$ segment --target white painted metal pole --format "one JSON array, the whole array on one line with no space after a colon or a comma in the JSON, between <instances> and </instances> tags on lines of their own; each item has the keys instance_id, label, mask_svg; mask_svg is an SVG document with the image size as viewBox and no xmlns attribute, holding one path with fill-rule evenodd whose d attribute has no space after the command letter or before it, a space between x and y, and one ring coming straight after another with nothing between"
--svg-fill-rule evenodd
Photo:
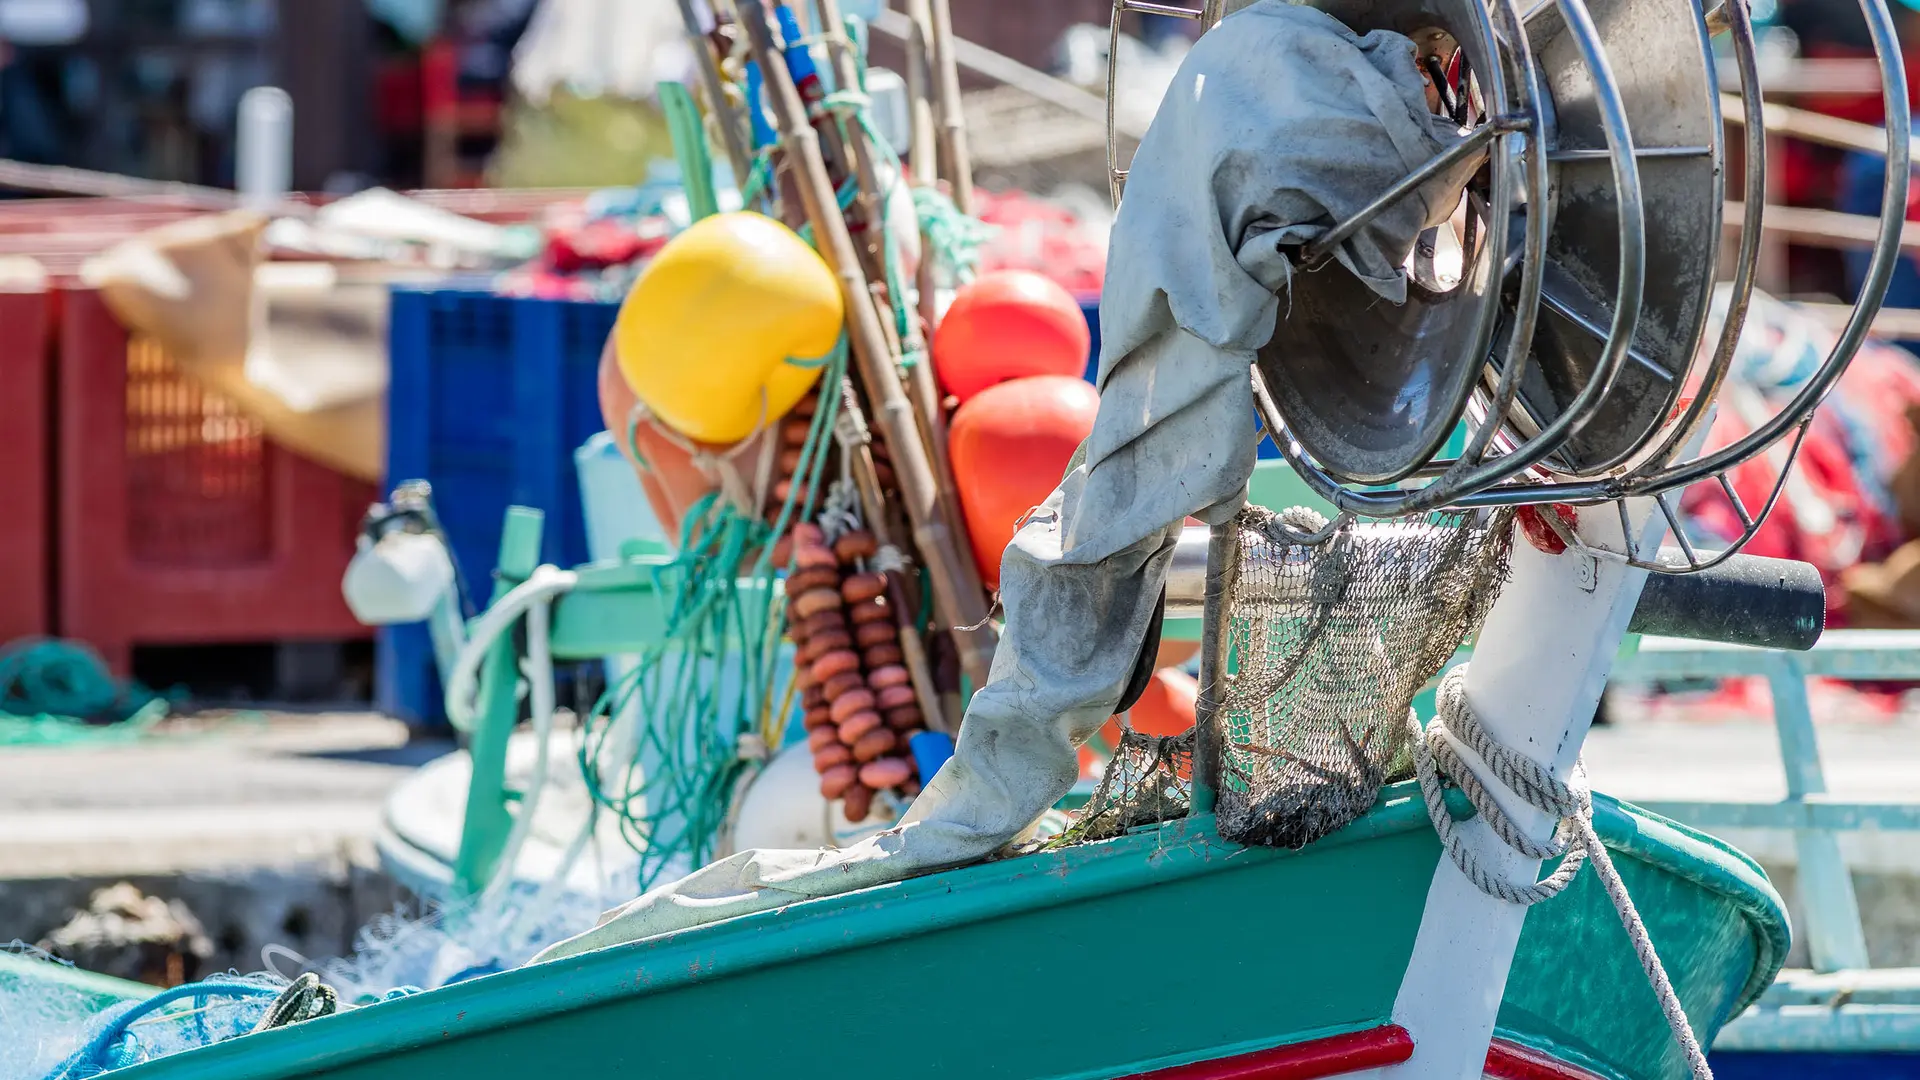
<instances>
[{"instance_id":1,"label":"white painted metal pole","mask_svg":"<svg viewBox=\"0 0 1920 1080\"><path fill-rule=\"evenodd\" d=\"M1497 599L1477 640L1466 681L1467 698L1490 737L1551 767L1564 779L1576 762L1602 690L1645 581L1646 572L1571 550L1551 556L1516 534L1510 580ZM1432 881L1412 955L1395 1004L1393 1020L1410 1032L1416 1047L1410 1062L1360 1075L1431 1080L1481 1077L1508 973L1527 909L1484 894L1443 854ZM1535 881L1540 863L1512 852L1476 820L1462 825L1484 866L1515 881ZM1576 529L1586 544L1623 552L1619 512L1613 504L1582 509ZM1629 504L1638 551L1656 551L1666 523L1648 499ZM1495 784L1495 793L1514 821L1542 840L1552 831L1553 821ZM1462 756L1483 778L1492 773L1464 746Z\"/></svg>"},{"instance_id":2,"label":"white painted metal pole","mask_svg":"<svg viewBox=\"0 0 1920 1080\"><path fill-rule=\"evenodd\" d=\"M243 206L266 213L279 204L290 191L293 153L293 106L289 95L278 87L262 86L247 91L239 102L236 144L235 186Z\"/></svg>"}]
</instances>

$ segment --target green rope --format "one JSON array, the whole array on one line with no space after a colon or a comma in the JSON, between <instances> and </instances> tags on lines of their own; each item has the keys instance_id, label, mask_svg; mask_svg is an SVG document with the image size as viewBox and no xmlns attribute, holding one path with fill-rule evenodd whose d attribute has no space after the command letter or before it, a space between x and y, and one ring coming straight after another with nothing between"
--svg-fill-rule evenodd
<instances>
[{"instance_id":1,"label":"green rope","mask_svg":"<svg viewBox=\"0 0 1920 1080\"><path fill-rule=\"evenodd\" d=\"M578 761L592 798L614 815L623 836L640 856L638 887L648 889L682 860L689 869L711 860L742 773L755 765L738 753L738 734L778 735L766 729L785 718L773 714L780 701L777 658L786 613L773 582L772 544L794 521L812 517L842 396L848 353L844 336L824 358L819 399L790 492L771 524L709 493L691 508L681 526L679 553L668 563L651 568L663 638L641 654L636 668L608 689L585 718ZM639 759L655 763L651 773L624 767L613 774L604 768L612 719L631 707L641 715ZM730 694L721 692L723 671L740 675ZM758 553L743 574L742 565L752 552Z\"/></svg>"},{"instance_id":2,"label":"green rope","mask_svg":"<svg viewBox=\"0 0 1920 1080\"><path fill-rule=\"evenodd\" d=\"M963 281L970 278L978 264L981 247L997 232L997 228L959 211L949 196L934 188L917 187L912 190L914 208L929 247L938 258L954 269L956 277Z\"/></svg>"},{"instance_id":3,"label":"green rope","mask_svg":"<svg viewBox=\"0 0 1920 1080\"><path fill-rule=\"evenodd\" d=\"M742 205L751 206L769 188L773 180L772 156L776 148L772 145L760 147L755 155L747 176L741 186Z\"/></svg>"}]
</instances>

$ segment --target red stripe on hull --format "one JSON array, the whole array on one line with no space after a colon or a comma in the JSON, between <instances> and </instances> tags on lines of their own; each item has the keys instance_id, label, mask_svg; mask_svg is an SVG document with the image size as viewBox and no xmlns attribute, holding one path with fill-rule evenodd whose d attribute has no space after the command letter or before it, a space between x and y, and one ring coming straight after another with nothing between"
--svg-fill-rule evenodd
<instances>
[{"instance_id":1,"label":"red stripe on hull","mask_svg":"<svg viewBox=\"0 0 1920 1080\"><path fill-rule=\"evenodd\" d=\"M1489 1049L1484 1074L1487 1080L1603 1080L1587 1070L1560 1061L1544 1053L1505 1039L1495 1039Z\"/></svg>"},{"instance_id":2,"label":"red stripe on hull","mask_svg":"<svg viewBox=\"0 0 1920 1080\"><path fill-rule=\"evenodd\" d=\"M1415 1048L1409 1032L1396 1025L1386 1025L1375 1029L1283 1046L1232 1057L1193 1063L1133 1076L1127 1080L1314 1080L1409 1061Z\"/></svg>"}]
</instances>

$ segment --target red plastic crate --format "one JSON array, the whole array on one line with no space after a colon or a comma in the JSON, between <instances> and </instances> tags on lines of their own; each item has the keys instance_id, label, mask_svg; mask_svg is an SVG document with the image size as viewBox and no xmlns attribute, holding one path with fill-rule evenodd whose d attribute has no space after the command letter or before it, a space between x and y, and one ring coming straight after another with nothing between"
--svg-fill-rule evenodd
<instances>
[{"instance_id":1,"label":"red plastic crate","mask_svg":"<svg viewBox=\"0 0 1920 1080\"><path fill-rule=\"evenodd\" d=\"M62 634L92 644L117 672L126 673L134 645L363 639L371 635L347 610L340 588L360 515L377 496L376 490L278 447L230 403L183 378L158 346L130 338L95 291L75 289L65 294L59 378L58 628Z\"/></svg>"},{"instance_id":2,"label":"red plastic crate","mask_svg":"<svg viewBox=\"0 0 1920 1080\"><path fill-rule=\"evenodd\" d=\"M0 644L23 637L44 635L50 631L51 567L51 418L49 333L55 293L41 292L0 293L0 333L4 333L5 347L0 349L0 386L5 386L15 405L0 432L0 505L7 508L7 520L0 528Z\"/></svg>"}]
</instances>

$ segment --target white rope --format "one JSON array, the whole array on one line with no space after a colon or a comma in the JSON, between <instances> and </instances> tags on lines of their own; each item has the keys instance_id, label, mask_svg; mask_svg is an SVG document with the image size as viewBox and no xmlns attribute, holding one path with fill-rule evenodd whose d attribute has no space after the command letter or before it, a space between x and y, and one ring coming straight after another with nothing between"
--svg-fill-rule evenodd
<instances>
[{"instance_id":1,"label":"white rope","mask_svg":"<svg viewBox=\"0 0 1920 1080\"><path fill-rule=\"evenodd\" d=\"M1526 907L1556 896L1576 877L1583 862L1590 862L1614 906L1695 1080L1711 1080L1712 1073L1678 998L1624 884L1592 824L1591 794L1582 763L1576 762L1570 781L1561 781L1546 766L1503 745L1486 732L1467 700L1465 664L1450 671L1439 688L1437 715L1423 732L1412 710L1408 711L1417 775L1430 819L1448 855L1469 881L1488 895ZM1457 827L1444 801L1442 775L1460 787L1490 831L1510 849L1529 859L1562 858L1552 875L1537 883L1516 883L1484 867ZM1513 822L1482 780L1454 746L1455 739L1481 759L1493 777L1528 804L1559 819L1553 839L1536 841Z\"/></svg>"},{"instance_id":2,"label":"white rope","mask_svg":"<svg viewBox=\"0 0 1920 1080\"><path fill-rule=\"evenodd\" d=\"M896 545L888 544L880 547L873 558L867 561L868 568L876 572L887 574L903 574L912 566L911 561Z\"/></svg>"},{"instance_id":3,"label":"white rope","mask_svg":"<svg viewBox=\"0 0 1920 1080\"><path fill-rule=\"evenodd\" d=\"M477 716L480 668L494 642L535 605L545 603L571 590L577 581L577 574L544 564L535 569L530 577L493 602L468 628L468 637L450 666L446 680L445 709L450 723L459 731L470 732Z\"/></svg>"},{"instance_id":4,"label":"white rope","mask_svg":"<svg viewBox=\"0 0 1920 1080\"><path fill-rule=\"evenodd\" d=\"M831 544L847 533L860 530L864 527L858 508L858 495L852 480L843 477L832 484L815 521L820 527L827 543Z\"/></svg>"}]
</instances>

